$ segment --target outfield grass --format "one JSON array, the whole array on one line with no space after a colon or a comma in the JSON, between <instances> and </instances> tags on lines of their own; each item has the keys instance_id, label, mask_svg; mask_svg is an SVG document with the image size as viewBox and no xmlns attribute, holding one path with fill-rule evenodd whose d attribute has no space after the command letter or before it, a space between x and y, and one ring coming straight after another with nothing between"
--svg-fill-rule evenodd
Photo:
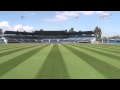
<instances>
[{"instance_id":1,"label":"outfield grass","mask_svg":"<svg viewBox=\"0 0 120 90\"><path fill-rule=\"evenodd\" d=\"M70 44L0 44L0 79L120 79L120 45L118 44Z\"/></svg>"}]
</instances>

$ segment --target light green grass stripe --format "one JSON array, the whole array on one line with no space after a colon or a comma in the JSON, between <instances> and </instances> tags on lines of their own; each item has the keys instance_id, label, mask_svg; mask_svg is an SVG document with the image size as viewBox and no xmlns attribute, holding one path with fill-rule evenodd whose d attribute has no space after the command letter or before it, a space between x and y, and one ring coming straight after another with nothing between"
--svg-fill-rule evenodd
<instances>
[{"instance_id":1,"label":"light green grass stripe","mask_svg":"<svg viewBox=\"0 0 120 90\"><path fill-rule=\"evenodd\" d=\"M39 46L38 45L34 45L32 46L20 48L6 52L0 53L0 57L2 57L8 55L12 53L16 53L14 52L20 51L26 49L31 48L35 46Z\"/></svg>"},{"instance_id":2,"label":"light green grass stripe","mask_svg":"<svg viewBox=\"0 0 120 90\"><path fill-rule=\"evenodd\" d=\"M25 46L24 44L15 44L11 46L8 44L8 45L4 47L5 46L0 46L0 51L1 51L14 48Z\"/></svg>"},{"instance_id":3,"label":"light green grass stripe","mask_svg":"<svg viewBox=\"0 0 120 90\"><path fill-rule=\"evenodd\" d=\"M12 48L8 49L10 48L4 50L0 50L0 54L3 53L13 50L14 50L27 47L30 46L36 46L34 44L32 45L28 45L20 46L16 48ZM14 47L16 47L15 45Z\"/></svg>"},{"instance_id":4,"label":"light green grass stripe","mask_svg":"<svg viewBox=\"0 0 120 90\"><path fill-rule=\"evenodd\" d=\"M106 50L106 48L111 50L115 49L114 50L118 49L116 50L120 50L120 49L119 49L113 45L111 46L104 45L104 46L100 44L96 45L92 44L84 44L84 46L97 47L105 48Z\"/></svg>"},{"instance_id":5,"label":"light green grass stripe","mask_svg":"<svg viewBox=\"0 0 120 90\"><path fill-rule=\"evenodd\" d=\"M109 49L120 50L120 45L115 46L117 45L115 44L110 45L108 44L104 45L100 44L94 44L96 45L92 44L84 44L84 45L97 47L108 48Z\"/></svg>"},{"instance_id":6,"label":"light green grass stripe","mask_svg":"<svg viewBox=\"0 0 120 90\"><path fill-rule=\"evenodd\" d=\"M26 49L24 49L24 50L13 53L10 54L2 57L0 57L0 64L9 60L20 55L32 50L35 48L39 47L39 46L43 46L44 45L41 45L30 48Z\"/></svg>"},{"instance_id":7,"label":"light green grass stripe","mask_svg":"<svg viewBox=\"0 0 120 90\"><path fill-rule=\"evenodd\" d=\"M49 45L45 45L41 47L38 47L32 50L21 55L11 59L11 60L5 62L0 64L0 77L8 72L14 68L18 65L23 62L29 58L33 55L35 54L40 50L46 47L47 46Z\"/></svg>"},{"instance_id":8,"label":"light green grass stripe","mask_svg":"<svg viewBox=\"0 0 120 90\"><path fill-rule=\"evenodd\" d=\"M40 69L40 70L37 74L35 78L38 79L68 79L69 78L69 74L67 70L66 66L62 57L61 53L57 44L54 44L52 48L45 61Z\"/></svg>"},{"instance_id":9,"label":"light green grass stripe","mask_svg":"<svg viewBox=\"0 0 120 90\"><path fill-rule=\"evenodd\" d=\"M90 50L99 54L107 56L113 58L117 60L120 60L119 57L120 59L120 54L118 53L111 52L107 51L94 48L83 46L76 44L70 44L72 45L76 45L82 48L84 48Z\"/></svg>"},{"instance_id":10,"label":"light green grass stripe","mask_svg":"<svg viewBox=\"0 0 120 90\"><path fill-rule=\"evenodd\" d=\"M88 45L84 45L85 47L89 47L99 49L108 51L116 53L120 53L120 50L115 50L115 48L108 49L110 48L106 47L102 47L101 45L99 46Z\"/></svg>"},{"instance_id":11,"label":"light green grass stripe","mask_svg":"<svg viewBox=\"0 0 120 90\"><path fill-rule=\"evenodd\" d=\"M85 62L89 64L94 68L100 72L98 73L100 73L106 77L107 78L113 79L117 79L120 78L120 69L117 68L109 64L98 59L94 56L93 56L86 54L86 52L81 51L83 50L78 50L79 48L72 46L65 44L67 45L63 45L79 57L83 59Z\"/></svg>"},{"instance_id":12,"label":"light green grass stripe","mask_svg":"<svg viewBox=\"0 0 120 90\"><path fill-rule=\"evenodd\" d=\"M0 51L3 47L3 49L14 48L12 47L20 46L24 46L24 44L20 44L22 43L18 44L5 44L1 46L0 47ZM1 47L2 47L2 48L1 48Z\"/></svg>"},{"instance_id":13,"label":"light green grass stripe","mask_svg":"<svg viewBox=\"0 0 120 90\"><path fill-rule=\"evenodd\" d=\"M90 50L88 50L82 47L79 47L78 45L74 45L72 46L78 50L82 51L91 56L93 56L98 59L111 65L115 67L120 69L120 61L117 60L113 58L99 54Z\"/></svg>"},{"instance_id":14,"label":"light green grass stripe","mask_svg":"<svg viewBox=\"0 0 120 90\"><path fill-rule=\"evenodd\" d=\"M62 55L65 63L67 67L68 72L69 72L71 80L72 79L90 79L103 78L101 79L105 78L107 77L105 77L96 70L83 60L79 57L77 56L73 53L61 45L58 45L60 49Z\"/></svg>"},{"instance_id":15,"label":"light green grass stripe","mask_svg":"<svg viewBox=\"0 0 120 90\"><path fill-rule=\"evenodd\" d=\"M7 73L2 76L1 78L12 79L31 79L35 78L36 75L39 70L42 66L42 65L44 62L51 49L53 45L52 44L48 46L43 49L32 56L28 59L17 66Z\"/></svg>"}]
</instances>

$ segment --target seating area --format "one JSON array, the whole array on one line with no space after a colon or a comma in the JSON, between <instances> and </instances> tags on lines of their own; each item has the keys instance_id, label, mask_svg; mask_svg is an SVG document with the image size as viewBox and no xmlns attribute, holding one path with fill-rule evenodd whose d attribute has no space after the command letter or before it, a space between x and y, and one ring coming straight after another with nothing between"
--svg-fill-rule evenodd
<instances>
[{"instance_id":1,"label":"seating area","mask_svg":"<svg viewBox=\"0 0 120 90\"><path fill-rule=\"evenodd\" d=\"M31 33L25 32L8 31L5 31L3 37L7 43L56 43L69 42L73 42L77 43L82 42L87 42L89 43L93 40L92 39L96 38L95 37L91 35L95 33L91 31L81 32L73 32L57 31L36 31ZM87 35L82 35L85 34Z\"/></svg>"},{"instance_id":2,"label":"seating area","mask_svg":"<svg viewBox=\"0 0 120 90\"><path fill-rule=\"evenodd\" d=\"M54 39L35 39L32 37L27 37L17 36L19 37L15 36L4 36L4 39L6 39L8 43L56 43L69 42L80 42L78 43L82 42L80 43L85 42L86 42L90 43L92 39L96 38L94 37L74 37L66 38L56 39L58 38Z\"/></svg>"},{"instance_id":3,"label":"seating area","mask_svg":"<svg viewBox=\"0 0 120 90\"><path fill-rule=\"evenodd\" d=\"M36 39L35 39L32 37L26 37L22 36L24 37L20 36L3 36L3 38L7 40L8 43L37 43Z\"/></svg>"}]
</instances>

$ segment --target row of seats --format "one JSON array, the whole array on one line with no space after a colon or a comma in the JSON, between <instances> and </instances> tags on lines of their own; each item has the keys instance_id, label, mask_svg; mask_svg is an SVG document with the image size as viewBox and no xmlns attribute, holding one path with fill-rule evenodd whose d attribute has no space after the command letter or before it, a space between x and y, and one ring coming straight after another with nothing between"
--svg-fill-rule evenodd
<instances>
[{"instance_id":1,"label":"row of seats","mask_svg":"<svg viewBox=\"0 0 120 90\"><path fill-rule=\"evenodd\" d=\"M31 38L26 37L22 37L21 39L21 37L11 36L4 36L4 37L7 41L7 42L11 43L10 42L25 43L30 43L28 42L35 43L42 42L43 43L48 42L52 43L65 42L71 42L84 41L89 41L89 42L95 37L75 37L69 38L55 39L36 39L29 37Z\"/></svg>"}]
</instances>

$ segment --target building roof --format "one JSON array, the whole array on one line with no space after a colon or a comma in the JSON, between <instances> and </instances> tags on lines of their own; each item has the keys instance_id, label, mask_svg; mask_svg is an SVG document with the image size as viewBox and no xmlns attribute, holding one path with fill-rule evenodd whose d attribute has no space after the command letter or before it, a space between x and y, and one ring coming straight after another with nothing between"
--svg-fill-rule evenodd
<instances>
[{"instance_id":1,"label":"building roof","mask_svg":"<svg viewBox=\"0 0 120 90\"><path fill-rule=\"evenodd\" d=\"M74 32L66 32L63 30L59 31L38 31L30 32L26 32L12 31L5 31L4 34L14 34L19 35L17 34L24 35L76 35L89 34L94 34L94 32L92 31L88 31Z\"/></svg>"}]
</instances>

